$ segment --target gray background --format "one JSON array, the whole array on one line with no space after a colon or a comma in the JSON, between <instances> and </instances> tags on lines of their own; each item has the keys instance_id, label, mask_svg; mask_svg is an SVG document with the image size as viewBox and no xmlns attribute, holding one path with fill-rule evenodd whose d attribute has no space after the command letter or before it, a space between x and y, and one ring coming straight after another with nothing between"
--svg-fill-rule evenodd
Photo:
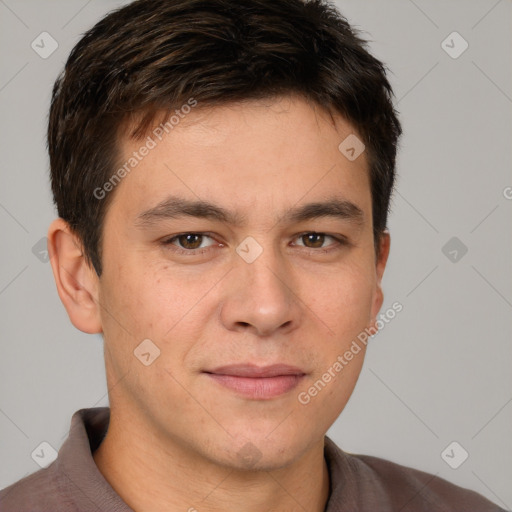
<instances>
[{"instance_id":1,"label":"gray background","mask_svg":"<svg viewBox=\"0 0 512 512\"><path fill-rule=\"evenodd\" d=\"M512 79L511 75L512 3L508 0L453 1L399 0L338 0L340 11L371 40L372 51L389 66L405 133L398 164L399 179L390 220L392 250L384 281L386 297L383 311L397 300L405 309L372 340L358 386L345 411L329 433L347 451L376 455L435 474L477 491L509 510L512 506L512 437L511 312L512 308L511 255L511 189ZM100 337L81 334L70 323L56 293L50 266L32 253L54 217L47 174L48 162L45 147L45 130L52 84L79 36L109 10L125 3L117 1L83 1L0 0L0 52L1 158L0 219L2 238L0 277L1 344L0 443L1 453L0 488L39 468L29 455L42 440L58 449L66 435L72 413L79 408L108 404ZM457 469L449 468L440 454L453 440L469 452L469 458ZM31 43L43 31L49 32L60 47L45 60L33 51ZM469 43L469 48L455 60L440 45L455 30ZM454 236L469 250L462 258L459 243L456 262L451 248L441 249Z\"/></svg>"}]
</instances>

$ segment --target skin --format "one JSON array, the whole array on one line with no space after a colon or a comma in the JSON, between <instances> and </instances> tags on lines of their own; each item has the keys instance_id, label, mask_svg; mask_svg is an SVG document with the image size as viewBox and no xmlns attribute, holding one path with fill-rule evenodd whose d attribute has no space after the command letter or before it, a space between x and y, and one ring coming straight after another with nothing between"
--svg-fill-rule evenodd
<instances>
[{"instance_id":1,"label":"skin","mask_svg":"<svg viewBox=\"0 0 512 512\"><path fill-rule=\"evenodd\" d=\"M296 96L191 111L117 186L104 223L102 252L103 272L100 279L84 259L79 241L60 218L49 229L51 260L59 294L75 327L87 333L103 333L111 413L108 435L93 456L98 468L121 497L137 512L174 511L323 511L329 494L329 478L323 454L324 435L348 402L359 375L366 351L362 350L306 406L298 401L298 393L308 390L349 347L360 332L374 324L383 301L381 282L389 251L389 233L382 234L379 259L375 257L370 186L365 153L351 162L337 148L354 129L340 116L333 117ZM299 367L305 374L296 388L272 399L246 398L212 380L204 371L223 365L248 362L260 366L283 363ZM184 216L142 225L136 218L171 195L186 199L209 201L238 214L245 221L236 226L222 221ZM334 197L350 201L363 211L362 223L333 216L293 222L283 219L288 210L313 202L322 202ZM243 260L235 249L250 235L264 250L252 264ZM142 340L150 338L161 354L147 367L133 353ZM208 233L195 254L177 254L191 249L171 236L186 233ZM120 145L127 159L142 143L125 137ZM329 234L312 242L301 236L309 231ZM255 455L248 461L239 455L248 450ZM341 245L333 237L346 237L347 244Z\"/></svg>"}]
</instances>

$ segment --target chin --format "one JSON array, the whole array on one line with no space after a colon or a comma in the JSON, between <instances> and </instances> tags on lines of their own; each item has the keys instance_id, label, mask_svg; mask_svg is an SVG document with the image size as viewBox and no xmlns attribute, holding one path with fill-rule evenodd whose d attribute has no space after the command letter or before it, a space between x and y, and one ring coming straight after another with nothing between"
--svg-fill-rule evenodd
<instances>
[{"instance_id":1,"label":"chin","mask_svg":"<svg viewBox=\"0 0 512 512\"><path fill-rule=\"evenodd\" d=\"M285 431L278 433L269 429L262 434L246 431L228 440L225 446L220 446L219 456L222 460L217 462L236 470L247 471L271 471L284 468L294 463L311 446L311 439L304 437L304 433L299 437L296 432Z\"/></svg>"}]
</instances>

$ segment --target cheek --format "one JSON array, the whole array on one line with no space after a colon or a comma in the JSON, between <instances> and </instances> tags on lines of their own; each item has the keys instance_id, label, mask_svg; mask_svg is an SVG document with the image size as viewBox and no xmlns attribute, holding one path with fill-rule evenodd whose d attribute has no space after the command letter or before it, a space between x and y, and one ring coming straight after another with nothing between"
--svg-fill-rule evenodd
<instances>
[{"instance_id":1,"label":"cheek","mask_svg":"<svg viewBox=\"0 0 512 512\"><path fill-rule=\"evenodd\" d=\"M358 338L371 321L371 311L375 286L372 263L368 258L368 264L363 264L364 259L360 258L360 264L351 264L334 275L326 283L322 297L318 299L317 307L324 321L334 333L330 338L330 343L323 345L325 349L322 355L322 363L317 367L312 392L318 394L314 408L323 411L325 425L330 425L344 408L357 382L364 360L367 345Z\"/></svg>"},{"instance_id":2,"label":"cheek","mask_svg":"<svg viewBox=\"0 0 512 512\"><path fill-rule=\"evenodd\" d=\"M203 272L193 276L189 273L184 275L164 263L135 262L131 265L126 264L120 265L110 280L108 299L111 310L117 312L115 321L109 321L109 326L116 332L109 338L115 343L119 336L126 338L124 331L128 331L133 342L149 338L167 352L172 352L174 356L180 357L179 352L188 350L189 343L176 343L177 339L189 340L199 335L212 308L212 290L219 279L216 273L206 276Z\"/></svg>"},{"instance_id":3,"label":"cheek","mask_svg":"<svg viewBox=\"0 0 512 512\"><path fill-rule=\"evenodd\" d=\"M105 297L126 320L131 323L143 318L151 319L153 313L157 315L160 305L166 300L171 302L173 298L170 291L176 288L168 278L162 279L165 269L156 269L152 264L137 257L137 252L130 254L120 254L116 261L111 261L109 266L105 268Z\"/></svg>"},{"instance_id":4,"label":"cheek","mask_svg":"<svg viewBox=\"0 0 512 512\"><path fill-rule=\"evenodd\" d=\"M304 302L311 305L311 309L317 314L318 318L328 326L337 340L346 340L366 327L371 318L371 311L375 289L374 271L370 265L346 265L327 275L308 279L305 287Z\"/></svg>"}]
</instances>

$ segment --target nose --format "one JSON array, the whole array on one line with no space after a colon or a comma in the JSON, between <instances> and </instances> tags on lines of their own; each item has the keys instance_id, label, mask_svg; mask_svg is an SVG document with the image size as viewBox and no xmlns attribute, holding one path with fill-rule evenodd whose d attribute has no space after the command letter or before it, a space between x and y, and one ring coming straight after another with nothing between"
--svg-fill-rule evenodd
<instances>
[{"instance_id":1,"label":"nose","mask_svg":"<svg viewBox=\"0 0 512 512\"><path fill-rule=\"evenodd\" d=\"M241 259L235 262L235 268L229 273L225 295L221 311L221 321L225 328L232 331L249 332L261 337L270 336L274 334L286 334L297 328L303 316L291 272L273 251L265 250L255 262L248 263Z\"/></svg>"}]
</instances>

